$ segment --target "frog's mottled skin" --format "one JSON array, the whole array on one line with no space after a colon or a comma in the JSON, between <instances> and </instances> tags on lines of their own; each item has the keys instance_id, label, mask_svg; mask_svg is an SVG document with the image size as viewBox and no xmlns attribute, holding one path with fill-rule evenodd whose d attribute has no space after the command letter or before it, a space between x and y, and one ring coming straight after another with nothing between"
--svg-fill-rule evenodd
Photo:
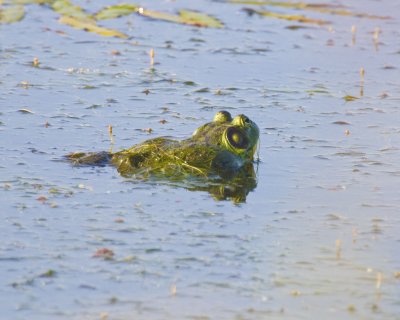
<instances>
[{"instance_id":1,"label":"frog's mottled skin","mask_svg":"<svg viewBox=\"0 0 400 320\"><path fill-rule=\"evenodd\" d=\"M128 149L113 153L102 152L98 153L76 153L68 156L75 164L94 165L109 162L114 165L123 176L142 176L148 174L160 175L173 178L178 177L188 173L194 175L216 175L226 178L233 178L243 166L253 161L259 138L259 130L256 124L244 115L238 115L232 119L230 112L220 111L215 116L213 121L198 128L189 139L179 141L166 138L158 138L147 140Z\"/></svg>"}]
</instances>

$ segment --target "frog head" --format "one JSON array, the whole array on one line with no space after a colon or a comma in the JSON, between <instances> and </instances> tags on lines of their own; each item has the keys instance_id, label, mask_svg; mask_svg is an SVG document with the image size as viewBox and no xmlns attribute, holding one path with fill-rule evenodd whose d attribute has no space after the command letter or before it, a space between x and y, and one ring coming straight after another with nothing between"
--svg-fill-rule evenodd
<instances>
[{"instance_id":1,"label":"frog head","mask_svg":"<svg viewBox=\"0 0 400 320\"><path fill-rule=\"evenodd\" d=\"M193 134L191 140L195 142L202 143L209 145L214 145L231 152L232 153L239 156L245 160L253 160L259 139L259 129L255 122L251 120L246 116L242 114L238 115L233 118L229 112L225 111L219 111L214 117L213 121L198 128Z\"/></svg>"}]
</instances>

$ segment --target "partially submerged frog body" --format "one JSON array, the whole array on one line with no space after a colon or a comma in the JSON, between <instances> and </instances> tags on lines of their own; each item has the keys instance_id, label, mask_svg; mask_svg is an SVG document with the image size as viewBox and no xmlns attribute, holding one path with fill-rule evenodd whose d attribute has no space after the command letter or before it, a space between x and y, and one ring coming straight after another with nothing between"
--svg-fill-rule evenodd
<instances>
[{"instance_id":1,"label":"partially submerged frog body","mask_svg":"<svg viewBox=\"0 0 400 320\"><path fill-rule=\"evenodd\" d=\"M179 141L163 137L147 140L130 148L114 153L103 152L95 153L74 153L67 156L75 165L101 165L109 162L116 167L120 174L124 176L145 176L150 174L159 175L170 178L184 177L188 174L199 176L217 175L223 178L233 178L245 164L253 161L259 138L259 130L256 124L243 114L232 118L228 111L220 111L215 116L213 121L198 128L193 134L191 138Z\"/></svg>"}]
</instances>

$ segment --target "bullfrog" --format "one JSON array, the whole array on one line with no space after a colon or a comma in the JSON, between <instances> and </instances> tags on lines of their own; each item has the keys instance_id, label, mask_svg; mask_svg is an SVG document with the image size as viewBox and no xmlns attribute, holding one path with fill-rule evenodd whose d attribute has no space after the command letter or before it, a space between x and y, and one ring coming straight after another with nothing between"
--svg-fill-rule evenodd
<instances>
[{"instance_id":1,"label":"bullfrog","mask_svg":"<svg viewBox=\"0 0 400 320\"><path fill-rule=\"evenodd\" d=\"M232 117L228 111L218 111L212 121L201 126L194 131L191 137L183 140L177 140L165 137L153 138L121 151L113 153L107 152L73 153L66 156L74 165L103 165L109 163L116 167L121 176L135 178L160 177L172 180L182 180L190 177L217 177L219 182L252 176L253 181L255 175L252 165L259 140L259 129L256 123L243 114ZM237 187L232 182L228 190L228 194ZM217 188L220 193L221 187L214 184L213 189ZM224 197L225 189L223 193L216 197Z\"/></svg>"}]
</instances>

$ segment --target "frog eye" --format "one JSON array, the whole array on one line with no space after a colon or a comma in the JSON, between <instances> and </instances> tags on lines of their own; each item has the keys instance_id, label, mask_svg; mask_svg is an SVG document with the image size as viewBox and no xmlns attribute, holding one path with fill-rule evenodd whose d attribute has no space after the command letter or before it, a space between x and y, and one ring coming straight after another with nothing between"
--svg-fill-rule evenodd
<instances>
[{"instance_id":1,"label":"frog eye","mask_svg":"<svg viewBox=\"0 0 400 320\"><path fill-rule=\"evenodd\" d=\"M228 122L232 121L232 117L230 113L227 111L218 111L214 117L213 121L216 122Z\"/></svg>"},{"instance_id":2,"label":"frog eye","mask_svg":"<svg viewBox=\"0 0 400 320\"><path fill-rule=\"evenodd\" d=\"M246 116L242 114L237 116L232 120L232 124L234 125L243 126L247 127L252 125L252 121Z\"/></svg>"},{"instance_id":3,"label":"frog eye","mask_svg":"<svg viewBox=\"0 0 400 320\"><path fill-rule=\"evenodd\" d=\"M239 149L247 149L249 145L249 141L246 135L243 131L236 127L229 127L226 134L228 140L232 147Z\"/></svg>"}]
</instances>

